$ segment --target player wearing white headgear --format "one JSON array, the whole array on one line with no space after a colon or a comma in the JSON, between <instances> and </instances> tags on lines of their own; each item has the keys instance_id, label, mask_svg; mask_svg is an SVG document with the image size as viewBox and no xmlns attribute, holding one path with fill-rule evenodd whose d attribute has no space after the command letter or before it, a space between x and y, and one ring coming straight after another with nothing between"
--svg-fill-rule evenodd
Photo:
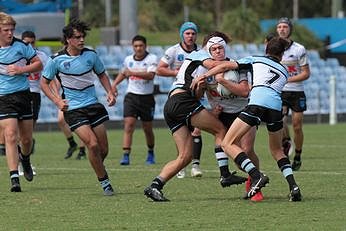
<instances>
[{"instance_id":1,"label":"player wearing white headgear","mask_svg":"<svg viewBox=\"0 0 346 231\"><path fill-rule=\"evenodd\" d=\"M267 124L269 147L272 155L289 186L290 191L289 196L289 201L302 201L301 191L295 180L290 162L287 156L285 156L281 145L282 130L283 126L282 119L282 106L281 93L289 77L288 71L280 62L284 52L289 44L285 39L276 37L269 41L266 47L266 56L251 56L235 61L230 61L219 65L200 76L195 77L191 85L192 89L198 88L210 76L230 70L239 70L251 68L253 70L252 79L252 87L249 96L249 103L234 121L229 129L222 142L222 148L234 161L238 166L249 174L251 178L251 185L246 197L251 198L257 194L269 182L269 178L259 171L257 167L244 150L240 143L240 141L249 130L263 122Z\"/></svg>"},{"instance_id":2,"label":"player wearing white headgear","mask_svg":"<svg viewBox=\"0 0 346 231\"><path fill-rule=\"evenodd\" d=\"M249 86L248 75L249 70L238 71L239 75L237 82L230 81L225 79L222 74L208 77L206 80L207 85L206 90L209 104L211 105L213 112L222 123L227 130L243 109L247 106L248 100L248 94L250 90ZM203 43L203 45L211 57L216 61L229 60L226 56L225 52L226 46L230 39L226 34L216 31L208 36L206 40ZM252 127L244 136L240 141L240 144L254 164L259 170L259 161L254 149L254 144L256 133L256 127ZM228 156L222 152L223 155L217 155L216 157L221 171L224 171L228 169ZM221 96L214 88L219 84L221 84L233 93L231 96ZM262 192L259 192L250 199L253 201L263 201L263 196ZM248 192L251 184L251 179L249 176L246 185L246 192ZM204 74L208 69L201 67L198 75ZM245 199L249 199L246 196ZM221 176L221 181L223 180Z\"/></svg>"},{"instance_id":3,"label":"player wearing white headgear","mask_svg":"<svg viewBox=\"0 0 346 231\"><path fill-rule=\"evenodd\" d=\"M283 55L281 63L286 66L290 77L282 92L283 109L284 117L283 147L286 155L288 155L291 147L291 140L287 123L287 118L290 108L292 111L292 123L294 135L295 156L292 165L293 170L296 171L300 169L301 163L301 156L304 136L303 133L303 113L306 109L306 97L304 91L303 81L309 78L310 72L307 54L304 46L290 39L293 27L292 22L287 18L285 17L278 20L276 29L279 36L287 40L290 44Z\"/></svg>"},{"instance_id":4,"label":"player wearing white headgear","mask_svg":"<svg viewBox=\"0 0 346 231\"><path fill-rule=\"evenodd\" d=\"M198 28L196 24L192 22L184 22L180 27L179 31L179 35L181 40L180 42L170 47L166 50L164 55L161 59L158 65L156 73L157 75L162 76L175 78L182 64L187 56L192 52L197 50L196 40L197 38ZM196 177L202 177L202 172L200 168L200 160L202 145L202 139L200 130L197 127L193 132L193 156L192 163L191 176ZM178 178L185 178L185 169L182 169L177 175Z\"/></svg>"},{"instance_id":5,"label":"player wearing white headgear","mask_svg":"<svg viewBox=\"0 0 346 231\"><path fill-rule=\"evenodd\" d=\"M198 67L203 66L209 69L220 63L228 63L228 61L218 61L212 60L209 54L204 49L190 54L185 60L182 65L174 82L167 101L164 108L164 112L165 120L170 129L178 151L178 157L165 165L158 176L154 178L151 184L144 191L145 195L154 201L169 201L163 194L162 190L165 184L181 170L189 164L192 157L193 139L191 132L195 126L214 135L215 139L215 150L219 154L223 153L220 144L225 135L226 130L222 123L210 112L202 105L199 99L204 91L204 87L196 89L191 89L191 84L196 76ZM237 176L234 172L229 174L226 178L227 185L221 185L224 187L236 184L244 183L247 179L243 177Z\"/></svg>"}]
</instances>

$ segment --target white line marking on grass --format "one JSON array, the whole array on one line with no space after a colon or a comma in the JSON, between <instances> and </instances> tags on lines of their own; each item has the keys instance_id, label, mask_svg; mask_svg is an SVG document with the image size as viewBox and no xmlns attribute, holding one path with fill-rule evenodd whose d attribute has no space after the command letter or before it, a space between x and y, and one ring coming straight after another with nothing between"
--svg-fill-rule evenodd
<instances>
[{"instance_id":1,"label":"white line marking on grass","mask_svg":"<svg viewBox=\"0 0 346 231\"><path fill-rule=\"evenodd\" d=\"M143 168L107 168L107 171L131 172L149 172L147 171L154 172L158 172L162 169L160 168L149 168L145 166L143 166ZM306 174L309 175L346 175L346 172L326 171L300 171L294 173L304 175ZM36 167L37 172L41 170L46 171L92 171L92 169L90 168L54 168ZM279 170L277 171L264 171L265 173L276 174L282 174ZM217 170L203 169L203 172L210 172L212 173L219 172L219 170ZM236 172L241 173L240 169Z\"/></svg>"}]
</instances>

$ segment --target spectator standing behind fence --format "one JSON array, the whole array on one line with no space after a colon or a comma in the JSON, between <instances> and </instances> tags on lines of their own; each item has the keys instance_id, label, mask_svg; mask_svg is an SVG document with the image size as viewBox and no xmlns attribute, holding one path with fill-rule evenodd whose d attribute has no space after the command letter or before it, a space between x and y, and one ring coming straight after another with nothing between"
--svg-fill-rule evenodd
<instances>
[{"instance_id":1,"label":"spectator standing behind fence","mask_svg":"<svg viewBox=\"0 0 346 231\"><path fill-rule=\"evenodd\" d=\"M107 94L108 107L115 104L115 95L111 89L111 85L103 64L95 51L84 47L84 40L89 27L86 23L78 20L72 20L68 25L63 28L63 33L64 49L51 58L47 64L43 72L43 77L41 81L41 87L44 93L56 104L58 108L64 112L64 117L71 130L75 132L87 147L89 161L96 174L105 196L110 196L114 194L107 172L105 168L104 161L108 153L108 139L104 122L109 119L108 114L105 108L97 99L94 83L95 73L98 77ZM50 86L50 83L56 76L60 82L63 94L60 97L58 92Z\"/></svg>"},{"instance_id":2,"label":"spectator standing behind fence","mask_svg":"<svg viewBox=\"0 0 346 231\"><path fill-rule=\"evenodd\" d=\"M29 82L27 76L28 73L40 71L42 68L42 64L34 49L29 45L25 43L21 40L14 37L14 32L16 24L15 20L8 14L0 12L0 90L0 128L3 132L5 140L7 164L9 169L11 184L11 192L21 192L18 170L18 164L20 158L24 172L24 177L29 181L33 181L33 174L30 161L30 157L32 145L33 121ZM19 140L19 149L17 146Z\"/></svg>"},{"instance_id":3,"label":"spectator standing behind fence","mask_svg":"<svg viewBox=\"0 0 346 231\"><path fill-rule=\"evenodd\" d=\"M304 46L290 39L291 33L292 35L293 26L292 22L287 18L280 18L277 23L277 32L280 37L285 39L289 42L289 46L285 51L281 61L282 64L286 66L290 77L287 82L282 91L283 112L284 116L283 123L284 121L283 138L283 148L286 155L289 155L292 143L289 132L288 124L287 124L289 109L292 111L292 124L294 136L294 142L295 154L292 165L292 169L297 172L300 168L302 163L301 158L304 137L303 130L303 113L306 109L306 97L304 91L304 86L303 81L309 79L310 72L307 54Z\"/></svg>"},{"instance_id":4,"label":"spectator standing behind fence","mask_svg":"<svg viewBox=\"0 0 346 231\"><path fill-rule=\"evenodd\" d=\"M142 127L146 138L146 142L148 150L147 153L146 164L155 164L155 159L154 150L155 140L152 122L154 118L155 105L155 101L153 93L154 91L154 78L157 66L157 56L147 52L147 43L146 38L140 35L135 35L132 40L132 43L134 54L126 57L121 70L114 81L112 85L113 90L116 91L117 85L121 83L124 79L128 78L128 86L124 100L124 115L123 152L123 156L120 162L121 165L130 165L130 156L133 137L133 132L134 134L137 119L142 120Z\"/></svg>"}]
</instances>

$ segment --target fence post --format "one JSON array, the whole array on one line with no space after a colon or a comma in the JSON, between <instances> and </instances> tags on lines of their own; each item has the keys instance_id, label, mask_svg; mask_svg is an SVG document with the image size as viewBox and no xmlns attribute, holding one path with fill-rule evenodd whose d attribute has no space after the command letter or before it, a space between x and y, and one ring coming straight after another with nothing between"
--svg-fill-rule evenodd
<instances>
[{"instance_id":1,"label":"fence post","mask_svg":"<svg viewBox=\"0 0 346 231\"><path fill-rule=\"evenodd\" d=\"M330 88L330 94L329 101L330 105L329 118L329 124L331 125L335 125L337 122L336 104L336 79L335 75L331 75L333 76L330 76L329 84Z\"/></svg>"}]
</instances>

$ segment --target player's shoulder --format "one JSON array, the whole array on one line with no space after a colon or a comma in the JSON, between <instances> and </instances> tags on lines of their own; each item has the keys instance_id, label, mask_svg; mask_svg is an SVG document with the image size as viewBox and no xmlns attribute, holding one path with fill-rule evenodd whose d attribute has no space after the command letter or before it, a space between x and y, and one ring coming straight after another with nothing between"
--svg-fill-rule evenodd
<instances>
[{"instance_id":1,"label":"player's shoulder","mask_svg":"<svg viewBox=\"0 0 346 231\"><path fill-rule=\"evenodd\" d=\"M291 44L290 49L292 49L294 51L304 51L306 50L305 46L297 42L293 41L292 46Z\"/></svg>"},{"instance_id":2,"label":"player's shoulder","mask_svg":"<svg viewBox=\"0 0 346 231\"><path fill-rule=\"evenodd\" d=\"M24 41L15 37L13 37L12 43L15 44L13 43L17 43L27 46L30 44L24 42Z\"/></svg>"}]
</instances>

